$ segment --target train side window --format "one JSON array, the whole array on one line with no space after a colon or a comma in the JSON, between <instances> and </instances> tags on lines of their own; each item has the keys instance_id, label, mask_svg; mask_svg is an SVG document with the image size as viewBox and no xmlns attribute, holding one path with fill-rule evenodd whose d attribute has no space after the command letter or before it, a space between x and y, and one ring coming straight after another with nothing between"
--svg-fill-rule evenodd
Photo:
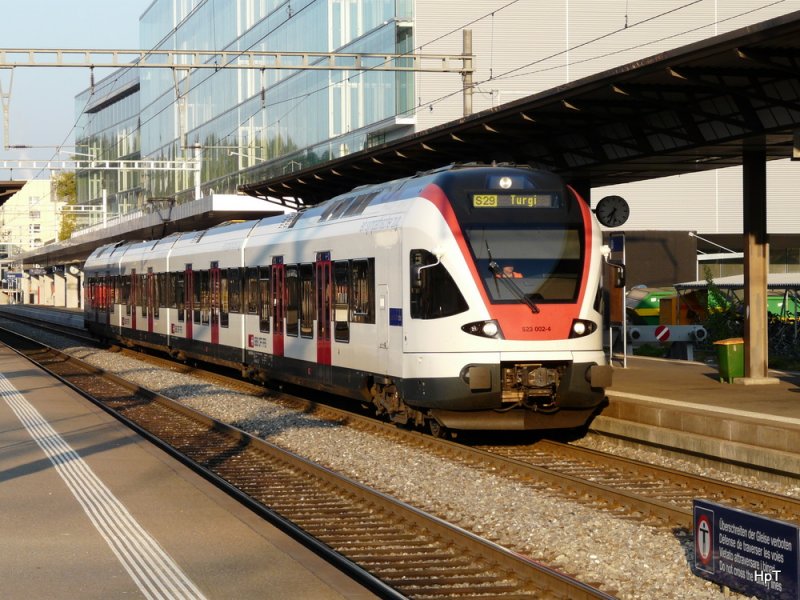
<instances>
[{"instance_id":1,"label":"train side window","mask_svg":"<svg viewBox=\"0 0 800 600\"><path fill-rule=\"evenodd\" d=\"M146 274L142 274L138 276L138 287L137 285L138 298L137 305L140 306L142 318L147 316L147 307L149 296L148 282Z\"/></svg>"},{"instance_id":2,"label":"train side window","mask_svg":"<svg viewBox=\"0 0 800 600\"><path fill-rule=\"evenodd\" d=\"M131 316L132 306L134 300L132 296L132 279L133 275L127 275L123 277L122 285L123 287L123 300L126 306L126 315Z\"/></svg>"},{"instance_id":3,"label":"train side window","mask_svg":"<svg viewBox=\"0 0 800 600\"><path fill-rule=\"evenodd\" d=\"M221 327L228 327L229 325L230 302L232 289L231 288L231 283L228 277L230 270L220 269L219 288L220 324Z\"/></svg>"},{"instance_id":4,"label":"train side window","mask_svg":"<svg viewBox=\"0 0 800 600\"><path fill-rule=\"evenodd\" d=\"M157 273L157 280L159 287L159 296L160 300L159 305L162 308L167 308L169 305L169 288L168 281L169 273Z\"/></svg>"},{"instance_id":5,"label":"train side window","mask_svg":"<svg viewBox=\"0 0 800 600\"><path fill-rule=\"evenodd\" d=\"M165 273L166 286L165 293L165 308L177 308L176 293L176 273Z\"/></svg>"},{"instance_id":6,"label":"train side window","mask_svg":"<svg viewBox=\"0 0 800 600\"><path fill-rule=\"evenodd\" d=\"M209 270L203 270L199 272L200 283L199 281L200 295L200 320L201 324L210 325L211 307L211 297L210 274Z\"/></svg>"},{"instance_id":7,"label":"train side window","mask_svg":"<svg viewBox=\"0 0 800 600\"><path fill-rule=\"evenodd\" d=\"M203 271L193 271L193 277L194 283L192 291L193 322L199 324L201 321L201 313L202 311L201 306Z\"/></svg>"},{"instance_id":8,"label":"train side window","mask_svg":"<svg viewBox=\"0 0 800 600\"><path fill-rule=\"evenodd\" d=\"M118 276L109 276L110 291L109 289L110 296L109 301L111 305L110 308L111 312L113 312L117 300Z\"/></svg>"},{"instance_id":9,"label":"train side window","mask_svg":"<svg viewBox=\"0 0 800 600\"><path fill-rule=\"evenodd\" d=\"M238 268L230 268L227 270L228 288L228 295L229 311L232 313L242 313L242 304L241 300L242 296L242 285L241 270Z\"/></svg>"},{"instance_id":10,"label":"train side window","mask_svg":"<svg viewBox=\"0 0 800 600\"><path fill-rule=\"evenodd\" d=\"M178 318L179 323L185 321L185 276L183 271L174 273L174 280L175 308L177 308Z\"/></svg>"},{"instance_id":11,"label":"train side window","mask_svg":"<svg viewBox=\"0 0 800 600\"><path fill-rule=\"evenodd\" d=\"M349 307L350 285L350 268L349 261L336 261L333 268L334 274L334 340L341 342L349 342Z\"/></svg>"},{"instance_id":12,"label":"train side window","mask_svg":"<svg viewBox=\"0 0 800 600\"><path fill-rule=\"evenodd\" d=\"M313 264L301 264L300 267L301 316L300 329L301 336L307 338L313 338L313 323L316 318L316 309L314 291Z\"/></svg>"},{"instance_id":13,"label":"train side window","mask_svg":"<svg viewBox=\"0 0 800 600\"><path fill-rule=\"evenodd\" d=\"M138 307L142 305L141 298L142 291L141 286L141 276L137 274L131 274L131 307L132 315L135 317Z\"/></svg>"},{"instance_id":14,"label":"train side window","mask_svg":"<svg viewBox=\"0 0 800 600\"><path fill-rule=\"evenodd\" d=\"M299 314L300 285L299 270L297 265L287 265L285 270L287 297L286 310L286 334L290 336L298 336Z\"/></svg>"},{"instance_id":15,"label":"train side window","mask_svg":"<svg viewBox=\"0 0 800 600\"><path fill-rule=\"evenodd\" d=\"M375 323L374 294L375 287L374 278L374 258L366 259L352 260L351 265L351 322L356 323Z\"/></svg>"},{"instance_id":16,"label":"train side window","mask_svg":"<svg viewBox=\"0 0 800 600\"><path fill-rule=\"evenodd\" d=\"M242 312L242 286L241 269L237 268L228 269L227 277L228 281L228 310L233 313L238 313Z\"/></svg>"},{"instance_id":17,"label":"train side window","mask_svg":"<svg viewBox=\"0 0 800 600\"><path fill-rule=\"evenodd\" d=\"M270 331L271 305L270 275L270 267L260 267L258 271L258 295L259 317L259 330L267 333Z\"/></svg>"},{"instance_id":18,"label":"train side window","mask_svg":"<svg viewBox=\"0 0 800 600\"><path fill-rule=\"evenodd\" d=\"M248 267L245 272L244 281L244 301L246 312L249 314L258 314L259 310L258 279L258 269L254 267Z\"/></svg>"},{"instance_id":19,"label":"train side window","mask_svg":"<svg viewBox=\"0 0 800 600\"><path fill-rule=\"evenodd\" d=\"M411 318L418 319L434 319L450 316L464 312L468 309L468 305L448 271L433 254L423 249L416 249L410 251L410 310Z\"/></svg>"},{"instance_id":20,"label":"train side window","mask_svg":"<svg viewBox=\"0 0 800 600\"><path fill-rule=\"evenodd\" d=\"M162 288L161 278L160 274L154 274L152 278L152 291L153 295L152 302L152 308L154 319L160 319L160 308L162 300L162 296L161 292Z\"/></svg>"},{"instance_id":21,"label":"train side window","mask_svg":"<svg viewBox=\"0 0 800 600\"><path fill-rule=\"evenodd\" d=\"M94 297L95 287L95 277L88 277L85 289L85 294L86 304L91 310L96 308Z\"/></svg>"},{"instance_id":22,"label":"train side window","mask_svg":"<svg viewBox=\"0 0 800 600\"><path fill-rule=\"evenodd\" d=\"M135 318L137 312L143 304L142 299L142 293L141 276L137 274L131 274L131 281L132 290L131 294L132 298L131 303L131 308L132 314Z\"/></svg>"}]
</instances>

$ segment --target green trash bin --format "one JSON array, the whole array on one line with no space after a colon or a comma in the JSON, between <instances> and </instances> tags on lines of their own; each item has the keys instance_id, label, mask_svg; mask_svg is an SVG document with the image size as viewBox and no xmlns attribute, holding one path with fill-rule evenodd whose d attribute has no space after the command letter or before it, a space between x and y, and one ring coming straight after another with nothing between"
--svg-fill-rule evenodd
<instances>
[{"instance_id":1,"label":"green trash bin","mask_svg":"<svg viewBox=\"0 0 800 600\"><path fill-rule=\"evenodd\" d=\"M744 377L744 342L743 338L732 338L713 342L717 347L720 381L726 381L731 384L736 377Z\"/></svg>"}]
</instances>

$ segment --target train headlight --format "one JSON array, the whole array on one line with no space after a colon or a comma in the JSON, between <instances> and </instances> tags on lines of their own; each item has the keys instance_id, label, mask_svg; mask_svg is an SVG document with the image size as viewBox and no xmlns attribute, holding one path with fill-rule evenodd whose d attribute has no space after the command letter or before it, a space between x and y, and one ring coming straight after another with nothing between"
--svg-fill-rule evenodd
<instances>
[{"instance_id":1,"label":"train headlight","mask_svg":"<svg viewBox=\"0 0 800 600\"><path fill-rule=\"evenodd\" d=\"M572 338L584 337L592 333L597 329L597 325L592 321L580 319L574 319L570 331L569 337Z\"/></svg>"},{"instance_id":2,"label":"train headlight","mask_svg":"<svg viewBox=\"0 0 800 600\"><path fill-rule=\"evenodd\" d=\"M462 330L472 335L496 339L504 339L498 323L492 320L468 323L468 324L462 326Z\"/></svg>"},{"instance_id":3,"label":"train headlight","mask_svg":"<svg viewBox=\"0 0 800 600\"><path fill-rule=\"evenodd\" d=\"M499 330L497 323L492 321L484 323L482 330L482 334L488 337L495 337Z\"/></svg>"}]
</instances>

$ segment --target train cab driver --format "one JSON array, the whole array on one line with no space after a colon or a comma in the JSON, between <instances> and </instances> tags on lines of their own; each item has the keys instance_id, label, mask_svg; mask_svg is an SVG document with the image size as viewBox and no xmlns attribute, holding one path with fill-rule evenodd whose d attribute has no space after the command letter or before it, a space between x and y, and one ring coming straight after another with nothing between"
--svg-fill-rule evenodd
<instances>
[{"instance_id":1,"label":"train cab driver","mask_svg":"<svg viewBox=\"0 0 800 600\"><path fill-rule=\"evenodd\" d=\"M512 278L514 279L519 278L523 278L523 275L520 273L515 271L513 265L505 265L502 270L502 274L497 274L496 277L499 278Z\"/></svg>"}]
</instances>

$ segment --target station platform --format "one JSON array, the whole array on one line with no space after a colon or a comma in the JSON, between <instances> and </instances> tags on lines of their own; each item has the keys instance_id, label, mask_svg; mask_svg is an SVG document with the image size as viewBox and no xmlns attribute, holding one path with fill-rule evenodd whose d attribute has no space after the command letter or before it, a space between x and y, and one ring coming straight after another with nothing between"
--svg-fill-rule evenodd
<instances>
[{"instance_id":1,"label":"station platform","mask_svg":"<svg viewBox=\"0 0 800 600\"><path fill-rule=\"evenodd\" d=\"M287 535L279 531L72 390L0 344L0 576L3 582L3 599L72 598L92 599L152 597L186 598L277 598L366 599L375 596Z\"/></svg>"},{"instance_id":2,"label":"station platform","mask_svg":"<svg viewBox=\"0 0 800 600\"><path fill-rule=\"evenodd\" d=\"M80 328L84 328L84 314L82 309L76 308L68 308L28 304L11 304L7 305L0 305L0 316L4 313L14 315L31 318L65 327Z\"/></svg>"},{"instance_id":3,"label":"station platform","mask_svg":"<svg viewBox=\"0 0 800 600\"><path fill-rule=\"evenodd\" d=\"M613 387L607 390L609 404L591 423L590 429L615 436L697 454L794 476L800 476L800 374L770 371L769 376L778 379L776 383L764 385L748 385L720 382L718 367L704 363L628 356L626 369L615 364Z\"/></svg>"}]
</instances>

